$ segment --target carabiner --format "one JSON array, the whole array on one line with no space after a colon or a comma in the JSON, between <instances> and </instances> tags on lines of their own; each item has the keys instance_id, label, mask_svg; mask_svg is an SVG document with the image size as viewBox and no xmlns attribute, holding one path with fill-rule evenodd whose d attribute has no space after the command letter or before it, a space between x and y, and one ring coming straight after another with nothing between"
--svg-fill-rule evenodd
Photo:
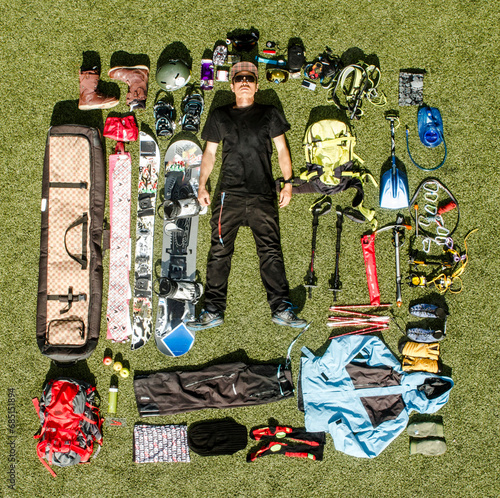
<instances>
[{"instance_id":1,"label":"carabiner","mask_svg":"<svg viewBox=\"0 0 500 498\"><path fill-rule=\"evenodd\" d=\"M427 237L422 240L423 251L428 254L430 251L432 239L428 237Z\"/></svg>"},{"instance_id":2,"label":"carabiner","mask_svg":"<svg viewBox=\"0 0 500 498\"><path fill-rule=\"evenodd\" d=\"M434 193L438 194L436 193L438 192L440 187L438 183L435 181L428 181L424 183L423 187L426 192Z\"/></svg>"},{"instance_id":3,"label":"carabiner","mask_svg":"<svg viewBox=\"0 0 500 498\"><path fill-rule=\"evenodd\" d=\"M437 214L437 206L433 205L427 204L423 207L425 211L433 216L436 216Z\"/></svg>"},{"instance_id":4,"label":"carabiner","mask_svg":"<svg viewBox=\"0 0 500 498\"><path fill-rule=\"evenodd\" d=\"M430 226L432 221L434 221L431 218L420 215L418 219L418 223L420 227L425 228L431 227Z\"/></svg>"},{"instance_id":5,"label":"carabiner","mask_svg":"<svg viewBox=\"0 0 500 498\"><path fill-rule=\"evenodd\" d=\"M453 239L450 237L441 236L437 236L433 239L435 243L442 246L446 246L449 250L453 248Z\"/></svg>"},{"instance_id":6,"label":"carabiner","mask_svg":"<svg viewBox=\"0 0 500 498\"><path fill-rule=\"evenodd\" d=\"M438 193L436 192L426 192L424 195L424 199L428 202L432 203L436 203L438 199Z\"/></svg>"},{"instance_id":7,"label":"carabiner","mask_svg":"<svg viewBox=\"0 0 500 498\"><path fill-rule=\"evenodd\" d=\"M452 238L450 237L446 237L446 242L445 244L448 249L453 249L453 247L454 243Z\"/></svg>"},{"instance_id":8,"label":"carabiner","mask_svg":"<svg viewBox=\"0 0 500 498\"><path fill-rule=\"evenodd\" d=\"M444 221L442 217L443 216L439 214L434 217L434 220L438 226L440 226L444 227Z\"/></svg>"},{"instance_id":9,"label":"carabiner","mask_svg":"<svg viewBox=\"0 0 500 498\"><path fill-rule=\"evenodd\" d=\"M438 236L441 236L446 237L449 235L450 231L450 230L443 226L438 225L436 229L436 232Z\"/></svg>"}]
</instances>

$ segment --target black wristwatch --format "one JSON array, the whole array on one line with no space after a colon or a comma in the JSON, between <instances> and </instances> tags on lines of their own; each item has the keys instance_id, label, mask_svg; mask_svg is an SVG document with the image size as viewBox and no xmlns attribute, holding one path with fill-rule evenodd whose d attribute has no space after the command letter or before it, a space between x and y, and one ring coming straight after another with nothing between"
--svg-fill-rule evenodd
<instances>
[{"instance_id":1,"label":"black wristwatch","mask_svg":"<svg viewBox=\"0 0 500 498\"><path fill-rule=\"evenodd\" d=\"M291 184L292 182L292 178L291 178L287 180L283 180L283 184Z\"/></svg>"}]
</instances>

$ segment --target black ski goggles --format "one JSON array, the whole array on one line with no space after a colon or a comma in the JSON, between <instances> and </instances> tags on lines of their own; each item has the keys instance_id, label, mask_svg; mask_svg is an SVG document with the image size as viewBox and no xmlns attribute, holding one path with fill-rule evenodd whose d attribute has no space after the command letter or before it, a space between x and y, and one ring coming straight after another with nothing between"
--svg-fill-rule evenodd
<instances>
[{"instance_id":1,"label":"black ski goggles","mask_svg":"<svg viewBox=\"0 0 500 498\"><path fill-rule=\"evenodd\" d=\"M255 83L256 81L256 77L252 74L247 74L241 75L243 74L238 74L233 78L233 82L236 83L240 83L244 81L246 81L248 83Z\"/></svg>"}]
</instances>

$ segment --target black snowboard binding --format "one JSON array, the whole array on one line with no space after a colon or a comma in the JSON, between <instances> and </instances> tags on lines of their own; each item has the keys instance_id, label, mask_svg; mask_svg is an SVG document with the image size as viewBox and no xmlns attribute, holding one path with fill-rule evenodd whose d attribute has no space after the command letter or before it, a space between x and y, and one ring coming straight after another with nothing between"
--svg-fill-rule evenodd
<instances>
[{"instance_id":1,"label":"black snowboard binding","mask_svg":"<svg viewBox=\"0 0 500 498\"><path fill-rule=\"evenodd\" d=\"M192 197L192 198L179 199L173 200L165 200L163 205L164 215L164 220L175 220L181 218L187 218L197 216L203 209L199 202L197 198Z\"/></svg>"},{"instance_id":2,"label":"black snowboard binding","mask_svg":"<svg viewBox=\"0 0 500 498\"><path fill-rule=\"evenodd\" d=\"M200 283L188 281L175 281L165 277L158 280L159 289L157 293L160 297L168 298L183 301L188 301L196 304L202 295L203 293L203 285Z\"/></svg>"},{"instance_id":3,"label":"black snowboard binding","mask_svg":"<svg viewBox=\"0 0 500 498\"><path fill-rule=\"evenodd\" d=\"M168 138L172 136L175 130L174 112L174 107L169 103L164 100L160 100L154 104L154 111L156 134L159 137L164 138Z\"/></svg>"},{"instance_id":4,"label":"black snowboard binding","mask_svg":"<svg viewBox=\"0 0 500 498\"><path fill-rule=\"evenodd\" d=\"M199 132L201 114L202 114L204 107L204 99L200 92L196 92L192 89L185 97L182 102L183 114L184 112L181 122L183 131L187 131L195 133Z\"/></svg>"},{"instance_id":5,"label":"black snowboard binding","mask_svg":"<svg viewBox=\"0 0 500 498\"><path fill-rule=\"evenodd\" d=\"M165 232L172 231L184 231L181 227L176 224L176 220L187 218L191 218L200 214L206 213L207 209L206 207L202 207L196 197L191 197L176 200L166 199L163 204L163 215L165 223L164 228Z\"/></svg>"}]
</instances>

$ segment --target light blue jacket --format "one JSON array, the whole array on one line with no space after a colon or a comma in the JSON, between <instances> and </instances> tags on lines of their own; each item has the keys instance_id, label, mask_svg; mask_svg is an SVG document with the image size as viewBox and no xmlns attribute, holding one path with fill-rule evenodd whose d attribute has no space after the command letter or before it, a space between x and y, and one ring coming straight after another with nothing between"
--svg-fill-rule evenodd
<instances>
[{"instance_id":1,"label":"light blue jacket","mask_svg":"<svg viewBox=\"0 0 500 498\"><path fill-rule=\"evenodd\" d=\"M358 457L372 458L380 454L406 427L412 410L421 413L434 413L448 401L449 393L453 385L452 379L425 372L405 373L402 369L400 363L382 341L378 337L353 335L333 339L323 356L316 357L305 347L301 350L306 356L301 358L301 389L305 413L305 429L312 432L327 431L332 435L336 450ZM422 389L428 379L435 379L444 383L434 399L429 399ZM379 372L384 370L369 367L384 367L392 381L382 380L382 385L373 382L375 378L367 374ZM374 414L372 410L374 406L380 408L379 413L375 414L385 420L373 424ZM352 372L357 369L363 372L354 383L348 371ZM364 380L367 384L361 385Z\"/></svg>"}]
</instances>

